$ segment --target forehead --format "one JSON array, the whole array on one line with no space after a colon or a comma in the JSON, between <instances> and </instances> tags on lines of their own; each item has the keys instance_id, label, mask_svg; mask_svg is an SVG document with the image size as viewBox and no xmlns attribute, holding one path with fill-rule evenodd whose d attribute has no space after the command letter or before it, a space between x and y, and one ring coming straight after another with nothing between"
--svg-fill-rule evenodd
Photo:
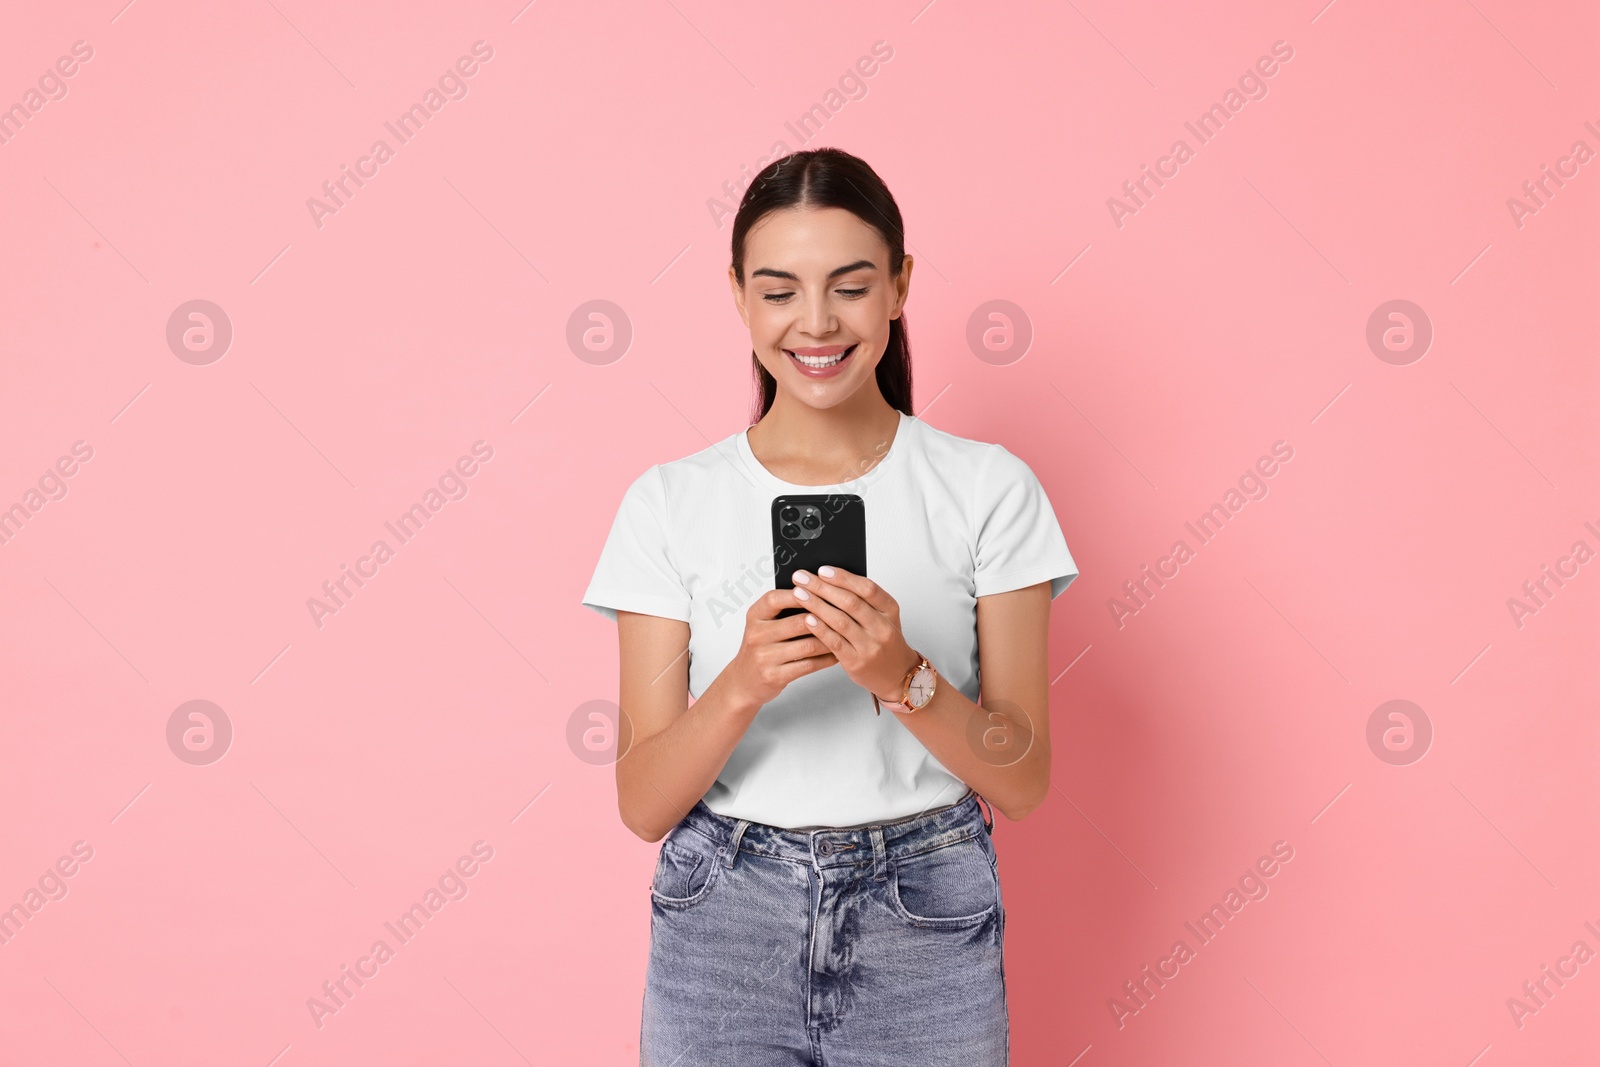
<instances>
[{"instance_id":1,"label":"forehead","mask_svg":"<svg viewBox=\"0 0 1600 1067\"><path fill-rule=\"evenodd\" d=\"M746 273L765 267L780 269L798 274L824 274L845 263L867 258L882 267L887 258L887 246L877 231L853 213L843 208L789 208L769 213L754 225L746 237Z\"/></svg>"}]
</instances>

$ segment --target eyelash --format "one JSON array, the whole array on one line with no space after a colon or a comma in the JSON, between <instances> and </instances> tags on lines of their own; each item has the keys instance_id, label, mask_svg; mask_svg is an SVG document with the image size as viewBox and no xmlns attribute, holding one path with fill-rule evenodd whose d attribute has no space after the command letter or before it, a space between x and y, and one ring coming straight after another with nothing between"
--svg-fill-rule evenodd
<instances>
[{"instance_id":1,"label":"eyelash","mask_svg":"<svg viewBox=\"0 0 1600 1067\"><path fill-rule=\"evenodd\" d=\"M763 300L776 305L794 294L787 293L769 293L763 294ZM855 289L842 289L837 291L852 299L856 299L866 294L870 287L863 287Z\"/></svg>"}]
</instances>

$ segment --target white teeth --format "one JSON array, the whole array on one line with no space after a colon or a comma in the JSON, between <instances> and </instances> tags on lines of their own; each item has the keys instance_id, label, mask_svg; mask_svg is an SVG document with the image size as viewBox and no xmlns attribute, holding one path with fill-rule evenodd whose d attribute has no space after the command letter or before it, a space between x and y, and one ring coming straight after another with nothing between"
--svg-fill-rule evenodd
<instances>
[{"instance_id":1,"label":"white teeth","mask_svg":"<svg viewBox=\"0 0 1600 1067\"><path fill-rule=\"evenodd\" d=\"M837 364L849 353L850 349L830 357L818 357L804 356L793 352L794 358L809 367L821 369Z\"/></svg>"}]
</instances>

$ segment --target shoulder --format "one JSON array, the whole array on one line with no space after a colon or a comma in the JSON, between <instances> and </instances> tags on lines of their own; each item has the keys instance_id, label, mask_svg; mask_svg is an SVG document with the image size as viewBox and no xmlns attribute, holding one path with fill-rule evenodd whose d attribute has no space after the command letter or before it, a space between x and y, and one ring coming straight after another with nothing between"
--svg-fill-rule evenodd
<instances>
[{"instance_id":1,"label":"shoulder","mask_svg":"<svg viewBox=\"0 0 1600 1067\"><path fill-rule=\"evenodd\" d=\"M999 443L963 437L938 428L918 419L920 452L937 468L964 478L967 485L977 488L997 482L1003 484L1031 478L1033 473L1026 463Z\"/></svg>"},{"instance_id":2,"label":"shoulder","mask_svg":"<svg viewBox=\"0 0 1600 1067\"><path fill-rule=\"evenodd\" d=\"M941 429L919 418L915 420L917 427L917 443L922 454L940 465L975 470L984 462L989 452L999 446L993 443L960 436Z\"/></svg>"},{"instance_id":3,"label":"shoulder","mask_svg":"<svg viewBox=\"0 0 1600 1067\"><path fill-rule=\"evenodd\" d=\"M738 478L739 457L735 440L736 435L732 435L719 442L685 456L652 464L635 477L628 489L629 494L679 498L714 487L720 481Z\"/></svg>"},{"instance_id":4,"label":"shoulder","mask_svg":"<svg viewBox=\"0 0 1600 1067\"><path fill-rule=\"evenodd\" d=\"M668 493L679 497L716 488L728 482L741 480L741 459L738 451L735 434L697 451L672 460L661 462L652 467Z\"/></svg>"}]
</instances>

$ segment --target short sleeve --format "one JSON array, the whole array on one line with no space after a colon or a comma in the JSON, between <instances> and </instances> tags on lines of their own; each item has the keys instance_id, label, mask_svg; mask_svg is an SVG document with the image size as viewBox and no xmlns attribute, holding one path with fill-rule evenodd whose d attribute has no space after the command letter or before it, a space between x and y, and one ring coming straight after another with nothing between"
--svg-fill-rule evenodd
<instances>
[{"instance_id":1,"label":"short sleeve","mask_svg":"<svg viewBox=\"0 0 1600 1067\"><path fill-rule=\"evenodd\" d=\"M686 621L690 619L690 598L671 559L668 531L670 527L664 482L658 464L645 471L627 488L581 603L615 622L618 609Z\"/></svg>"},{"instance_id":2,"label":"short sleeve","mask_svg":"<svg viewBox=\"0 0 1600 1067\"><path fill-rule=\"evenodd\" d=\"M974 595L980 597L1050 581L1050 599L1060 595L1079 573L1053 508L1041 483L1026 463L1000 445L994 443L979 462L975 492Z\"/></svg>"}]
</instances>

